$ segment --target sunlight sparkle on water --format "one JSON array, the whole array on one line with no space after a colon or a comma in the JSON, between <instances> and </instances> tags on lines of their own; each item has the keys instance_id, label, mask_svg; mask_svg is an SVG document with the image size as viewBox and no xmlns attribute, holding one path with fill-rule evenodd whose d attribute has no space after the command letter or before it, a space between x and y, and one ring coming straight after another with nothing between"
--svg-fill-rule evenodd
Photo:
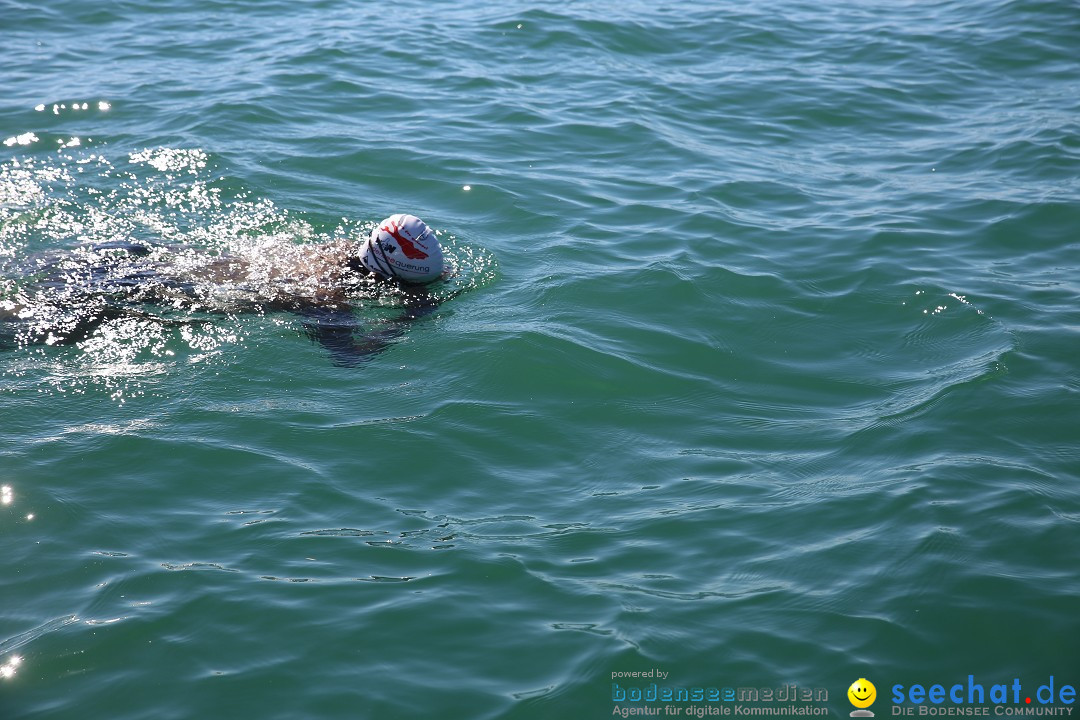
<instances>
[{"instance_id":1,"label":"sunlight sparkle on water","mask_svg":"<svg viewBox=\"0 0 1080 720\"><path fill-rule=\"evenodd\" d=\"M0 677L5 679L13 677L16 673L17 669L22 662L22 658L17 655L12 655L5 664L0 665Z\"/></svg>"},{"instance_id":2,"label":"sunlight sparkle on water","mask_svg":"<svg viewBox=\"0 0 1080 720\"><path fill-rule=\"evenodd\" d=\"M16 145L25 146L38 141L39 139L32 131L15 136L9 137L4 140L4 145L10 147Z\"/></svg>"}]
</instances>

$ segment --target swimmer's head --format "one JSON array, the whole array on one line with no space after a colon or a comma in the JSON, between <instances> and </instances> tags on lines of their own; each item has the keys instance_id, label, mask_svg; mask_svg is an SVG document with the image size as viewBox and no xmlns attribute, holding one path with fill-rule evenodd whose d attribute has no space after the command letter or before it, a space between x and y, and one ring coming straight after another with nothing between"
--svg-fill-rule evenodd
<instances>
[{"instance_id":1,"label":"swimmer's head","mask_svg":"<svg viewBox=\"0 0 1080 720\"><path fill-rule=\"evenodd\" d=\"M359 259L366 269L388 279L395 279L410 283L423 284L439 279L443 271L444 263L441 247L433 231L419 218L406 214L396 214L382 221L362 244L359 253Z\"/></svg>"}]
</instances>

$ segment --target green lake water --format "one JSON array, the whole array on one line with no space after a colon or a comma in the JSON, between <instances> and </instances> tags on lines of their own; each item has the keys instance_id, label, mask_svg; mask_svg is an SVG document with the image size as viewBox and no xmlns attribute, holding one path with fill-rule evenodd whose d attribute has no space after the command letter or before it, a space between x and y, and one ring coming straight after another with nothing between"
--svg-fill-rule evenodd
<instances>
[{"instance_id":1,"label":"green lake water","mask_svg":"<svg viewBox=\"0 0 1080 720\"><path fill-rule=\"evenodd\" d=\"M794 706L849 717L848 685L862 677L877 685L876 717L920 706L893 686L1020 683L1019 699L936 708L1072 710L1059 690L1080 682L1080 8L1070 1L760 3L516 2L499 3L177 0L150 3L0 0L0 296L9 301L34 283L27 263L74 256L92 244L134 241L270 257L291 247L363 236L387 214L414 212L439 232L456 275L441 286L450 299L357 367L341 367L290 313L189 314L160 306L104 324L79 343L16 345L0 352L0 717L105 720L220 718L605 718L631 708L672 713ZM654 684L662 688L820 688L828 698L807 703L617 700ZM392 310L373 302L356 310L359 322L376 328ZM1056 698L1046 705L1036 693L1053 675Z\"/></svg>"}]
</instances>

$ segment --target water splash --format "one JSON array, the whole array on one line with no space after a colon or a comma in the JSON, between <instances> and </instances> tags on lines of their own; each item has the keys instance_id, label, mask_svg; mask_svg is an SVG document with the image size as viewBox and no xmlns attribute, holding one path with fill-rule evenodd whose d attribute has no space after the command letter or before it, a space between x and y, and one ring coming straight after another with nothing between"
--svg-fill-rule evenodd
<instances>
[{"instance_id":1,"label":"water splash","mask_svg":"<svg viewBox=\"0 0 1080 720\"><path fill-rule=\"evenodd\" d=\"M410 301L402 289L380 287L348 271L342 260L375 226L375 220L323 219L288 210L241 187L223 174L212 157L200 149L148 148L115 159L99 152L62 150L48 157L31 156L0 163L0 347L16 351L6 356L2 371L9 379L43 377L56 391L80 391L88 383L113 387L118 400L140 391L130 380L168 373L179 362L229 361L248 337L253 315L284 325L292 321L276 312L304 302L332 304L362 326L383 321ZM449 270L445 279L427 289L439 303L491 280L496 268L491 253L437 229Z\"/></svg>"}]
</instances>

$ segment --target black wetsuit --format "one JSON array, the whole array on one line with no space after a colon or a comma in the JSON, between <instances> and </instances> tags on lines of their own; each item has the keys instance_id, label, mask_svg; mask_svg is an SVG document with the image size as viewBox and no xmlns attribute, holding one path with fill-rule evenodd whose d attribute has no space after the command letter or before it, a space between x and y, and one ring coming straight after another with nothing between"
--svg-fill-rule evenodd
<instances>
[{"instance_id":1,"label":"black wetsuit","mask_svg":"<svg viewBox=\"0 0 1080 720\"><path fill-rule=\"evenodd\" d=\"M287 291L230 299L226 306L207 298L205 283L186 275L177 265L160 261L175 249L126 241L82 247L77 252L33 258L24 271L35 278L13 298L0 303L0 350L35 344L74 344L89 338L104 322L125 317L150 317L161 324L178 325L208 322L206 318L190 318L190 313L292 312L301 317L305 334L328 350L336 365L353 366L390 345L414 320L432 313L441 301L420 286L400 286L384 281L373 285L368 271L353 258L346 263L343 285L312 294L295 294ZM358 321L348 300L348 291L363 285L369 297L377 286L392 288L404 304L398 316L380 322L380 328L365 331ZM227 273L231 263L240 262L228 256L211 256L186 247L187 256L204 259L206 267ZM189 317L161 317L146 310L155 305L189 310Z\"/></svg>"}]
</instances>

